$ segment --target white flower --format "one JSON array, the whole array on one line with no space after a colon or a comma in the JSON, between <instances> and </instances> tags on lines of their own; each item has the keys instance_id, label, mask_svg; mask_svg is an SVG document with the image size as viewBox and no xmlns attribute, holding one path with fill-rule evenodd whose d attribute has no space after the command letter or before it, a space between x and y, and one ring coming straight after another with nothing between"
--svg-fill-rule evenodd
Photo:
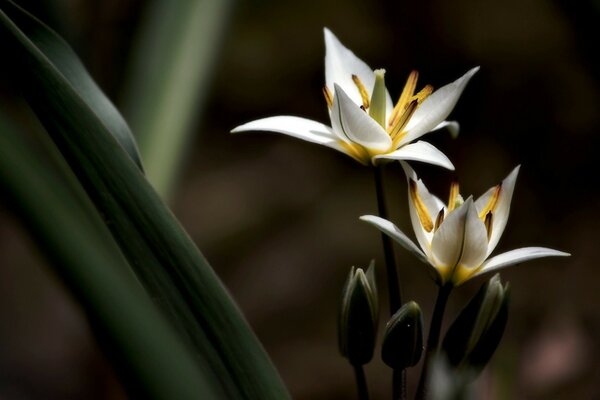
<instances>
[{"instance_id":1,"label":"white flower","mask_svg":"<svg viewBox=\"0 0 600 400\"><path fill-rule=\"evenodd\" d=\"M395 106L385 86L383 70L374 71L351 51L342 45L332 32L325 28L326 55L325 60L325 73L326 83L323 90L329 110L331 127L316 121L292 116L278 116L261 119L244 124L232 130L233 133L258 130L277 132L333 148L350 156L365 165L375 164L383 159L420 161L452 169L453 165L443 153L429 143L421 141L412 142L427 133L445 127L457 132L458 123L445 121L471 77L477 72L478 67L472 69L460 78L434 92L429 84L415 95L418 73L413 70Z\"/></svg>"},{"instance_id":2,"label":"white flower","mask_svg":"<svg viewBox=\"0 0 600 400\"><path fill-rule=\"evenodd\" d=\"M542 247L530 247L513 250L488 259L496 246L506 226L514 187L518 173L518 166L498 185L491 188L475 201L470 196L466 201L462 200L457 183L452 183L448 205L429 192L423 183L406 163L402 162L409 184L409 205L411 221L420 248L392 223L376 216L367 215L359 218L374 226L395 240L401 245L415 254L428 265L438 284L443 285L447 283L457 286L476 276L527 260L549 256L567 256L571 254Z\"/></svg>"}]
</instances>

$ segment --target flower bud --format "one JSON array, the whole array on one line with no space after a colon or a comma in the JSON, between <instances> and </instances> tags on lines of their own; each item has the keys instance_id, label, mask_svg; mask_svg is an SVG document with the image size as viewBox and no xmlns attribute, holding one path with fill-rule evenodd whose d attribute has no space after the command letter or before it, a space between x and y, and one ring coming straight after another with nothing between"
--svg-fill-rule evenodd
<instances>
[{"instance_id":1,"label":"flower bud","mask_svg":"<svg viewBox=\"0 0 600 400\"><path fill-rule=\"evenodd\" d=\"M423 339L422 335L423 329L422 314L419 306L415 301L410 301L402 306L391 318L387 324L384 335L381 353L382 360L390 367L396 369L403 369L417 364L421 357L423 349Z\"/></svg>"},{"instance_id":2,"label":"flower bud","mask_svg":"<svg viewBox=\"0 0 600 400\"><path fill-rule=\"evenodd\" d=\"M457 367L468 366L477 371L483 369L495 351L504 332L508 316L509 292L509 285L503 286L497 273L489 281L485 283L462 311L448 330L443 342L442 347L446 353L451 364Z\"/></svg>"},{"instance_id":3,"label":"flower bud","mask_svg":"<svg viewBox=\"0 0 600 400\"><path fill-rule=\"evenodd\" d=\"M376 332L378 321L378 303L374 272L374 261L372 261L366 273L360 268L352 268L343 289L338 331L339 335L339 346L341 354L345 357L354 365L363 365L371 360L375 344Z\"/></svg>"}]
</instances>

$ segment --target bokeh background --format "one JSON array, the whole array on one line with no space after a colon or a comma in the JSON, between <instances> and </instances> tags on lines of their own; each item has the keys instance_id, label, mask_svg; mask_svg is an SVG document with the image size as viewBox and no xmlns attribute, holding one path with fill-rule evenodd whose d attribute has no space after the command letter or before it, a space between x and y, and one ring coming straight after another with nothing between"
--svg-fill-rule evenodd
<instances>
[{"instance_id":1,"label":"bokeh background","mask_svg":"<svg viewBox=\"0 0 600 400\"><path fill-rule=\"evenodd\" d=\"M373 68L385 67L391 95L396 98L411 68L420 70L421 83L441 87L477 64L481 67L450 116L461 123L461 135L455 140L445 131L426 137L452 159L458 169L454 173L420 164L414 166L433 192L445 198L451 178L459 178L463 193L477 195L504 178L518 163L522 165L508 225L497 251L538 244L573 253L569 259L546 259L516 266L501 273L514 289L509 321L501 346L476 385L480 399L591 399L600 397L600 291L598 263L599 223L598 157L600 116L599 67L596 58L600 3L594 0L514 0L396 1L384 2L344 1L299 2L263 0L231 3L207 84L197 89L204 92L171 201L175 212L238 302L296 399L346 399L355 396L352 370L337 352L335 323L340 289L351 265L365 266L371 258L383 262L378 232L358 221L360 215L377 212L371 171L345 156L322 147L275 134L253 133L233 137L227 132L235 126L260 117L285 114L327 121L326 107L322 96L324 47L322 29L326 26ZM108 361L100 351L82 311L56 277L11 211L3 205L0 209L0 399L123 399L124 393ZM100 85L117 105L122 105L136 34L149 3L140 0L122 1L49 0L18 2L46 21L69 41ZM412 256L397 248L404 298L417 300L429 317L436 290L425 270ZM411 232L406 205L406 187L398 164L386 169L386 189L392 219L407 232ZM373 398L386 398L390 384L390 371L376 358L366 369ZM1 92L1 106L15 115L26 131L36 126L13 90ZM452 293L446 324L483 282L475 279ZM413 390L419 374L409 371L409 391ZM377 277L385 297L384 270L380 267ZM0 88L7 88L9 79L2 76Z\"/></svg>"}]
</instances>

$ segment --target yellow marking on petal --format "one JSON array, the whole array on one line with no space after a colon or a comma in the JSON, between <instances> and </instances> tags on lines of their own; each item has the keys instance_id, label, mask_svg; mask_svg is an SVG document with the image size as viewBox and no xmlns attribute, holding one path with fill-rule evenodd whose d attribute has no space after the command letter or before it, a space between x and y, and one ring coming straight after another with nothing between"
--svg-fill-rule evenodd
<instances>
[{"instance_id":1,"label":"yellow marking on petal","mask_svg":"<svg viewBox=\"0 0 600 400\"><path fill-rule=\"evenodd\" d=\"M479 271L481 267L471 268L467 268L459 264L454 270L452 276L452 281L454 286L458 286L469 280L475 274Z\"/></svg>"},{"instance_id":2,"label":"yellow marking on petal","mask_svg":"<svg viewBox=\"0 0 600 400\"><path fill-rule=\"evenodd\" d=\"M434 232L438 230L439 228L444 219L444 209L442 208L437 215L434 227Z\"/></svg>"},{"instance_id":3,"label":"yellow marking on petal","mask_svg":"<svg viewBox=\"0 0 600 400\"><path fill-rule=\"evenodd\" d=\"M486 228L488 241L490 240L492 234L493 220L493 215L492 211L489 211L486 215L484 220L485 228Z\"/></svg>"},{"instance_id":4,"label":"yellow marking on petal","mask_svg":"<svg viewBox=\"0 0 600 400\"><path fill-rule=\"evenodd\" d=\"M495 187L494 193L491 196L486 205L482 210L479 215L480 220L484 220L484 219L488 213L494 211L497 205L498 201L501 191L501 184L500 184Z\"/></svg>"},{"instance_id":5,"label":"yellow marking on petal","mask_svg":"<svg viewBox=\"0 0 600 400\"><path fill-rule=\"evenodd\" d=\"M457 198L459 194L459 184L457 181L453 181L450 188L450 192L448 204L448 210L449 212L455 209L456 203Z\"/></svg>"},{"instance_id":6,"label":"yellow marking on petal","mask_svg":"<svg viewBox=\"0 0 600 400\"><path fill-rule=\"evenodd\" d=\"M331 109L333 105L333 97L331 92L327 86L324 86L323 89L323 94L325 98L326 103L328 108Z\"/></svg>"},{"instance_id":7,"label":"yellow marking on petal","mask_svg":"<svg viewBox=\"0 0 600 400\"><path fill-rule=\"evenodd\" d=\"M430 215L425 205L420 197L418 192L417 183L412 179L409 180L410 191L410 195L418 215L420 221L422 225L426 232L431 232L433 228L433 223Z\"/></svg>"},{"instance_id":8,"label":"yellow marking on petal","mask_svg":"<svg viewBox=\"0 0 600 400\"><path fill-rule=\"evenodd\" d=\"M396 125L397 120L405 110L415 91L418 78L418 71L414 70L409 74L406 82L402 92L390 116L389 121L389 128L390 128Z\"/></svg>"},{"instance_id":9,"label":"yellow marking on petal","mask_svg":"<svg viewBox=\"0 0 600 400\"><path fill-rule=\"evenodd\" d=\"M363 147L357 144L344 142L345 141L339 141L340 144L344 149L347 153L349 155L358 161L365 165L369 165L371 158L367 150Z\"/></svg>"},{"instance_id":10,"label":"yellow marking on petal","mask_svg":"<svg viewBox=\"0 0 600 400\"><path fill-rule=\"evenodd\" d=\"M397 121L396 125L393 126L389 132L389 134L392 139L392 149L396 149L400 140L404 137L405 133L403 130L414 113L417 110L418 102L414 99L408 106L404 112L401 116Z\"/></svg>"},{"instance_id":11,"label":"yellow marking on petal","mask_svg":"<svg viewBox=\"0 0 600 400\"><path fill-rule=\"evenodd\" d=\"M369 107L369 95L367 90L364 85L358 77L358 76L353 74L352 79L358 90L362 99L364 109L368 109Z\"/></svg>"}]
</instances>

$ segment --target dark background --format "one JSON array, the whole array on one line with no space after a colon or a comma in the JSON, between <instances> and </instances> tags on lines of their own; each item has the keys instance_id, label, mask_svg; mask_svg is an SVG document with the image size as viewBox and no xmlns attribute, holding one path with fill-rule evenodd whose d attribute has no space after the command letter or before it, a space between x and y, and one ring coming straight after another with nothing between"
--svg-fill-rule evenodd
<instances>
[{"instance_id":1,"label":"dark background","mask_svg":"<svg viewBox=\"0 0 600 400\"><path fill-rule=\"evenodd\" d=\"M244 122L270 115L296 115L329 122L321 90L324 81L322 28L326 26L373 68L385 67L388 87L395 99L411 69L419 69L422 83L441 87L477 64L481 66L450 117L461 122L461 134L455 141L444 131L424 137L448 154L458 169L454 173L416 163L415 167L433 192L445 199L451 178L458 177L463 193L476 196L505 177L515 165L522 164L509 223L496 252L537 244L572 252L570 259L551 258L512 267L501 274L514 288L507 332L493 360L476 385L482 399L588 399L600 397L599 349L598 188L599 65L595 59L600 8L598 1L486 0L365 2L349 1L294 2L262 0L234 3L204 109L198 112L197 132L185 159L172 208L230 290L264 344L295 399L338 399L354 397L353 371L337 353L335 321L340 290L350 265L365 266L373 256L382 265L381 245L376 231L358 221L358 216L376 212L371 170L334 151L279 135L259 133L231 136L229 130ZM84 316L9 210L0 207L0 399L116 399L125 397L111 368L99 350ZM144 1L58 1L20 3L47 22L70 42L101 86L119 106L133 36L146 5ZM397 253L405 298L418 300L428 317L436 291L423 266L399 247ZM386 184L392 219L410 235L405 184L398 165L387 167ZM374 399L387 397L391 373L377 358L366 369ZM448 320L481 284L480 278L454 291L448 310ZM18 116L22 107L20 99L4 92L1 105ZM419 374L411 369L408 382L411 391ZM377 273L381 289L385 278L381 267Z\"/></svg>"}]
</instances>

